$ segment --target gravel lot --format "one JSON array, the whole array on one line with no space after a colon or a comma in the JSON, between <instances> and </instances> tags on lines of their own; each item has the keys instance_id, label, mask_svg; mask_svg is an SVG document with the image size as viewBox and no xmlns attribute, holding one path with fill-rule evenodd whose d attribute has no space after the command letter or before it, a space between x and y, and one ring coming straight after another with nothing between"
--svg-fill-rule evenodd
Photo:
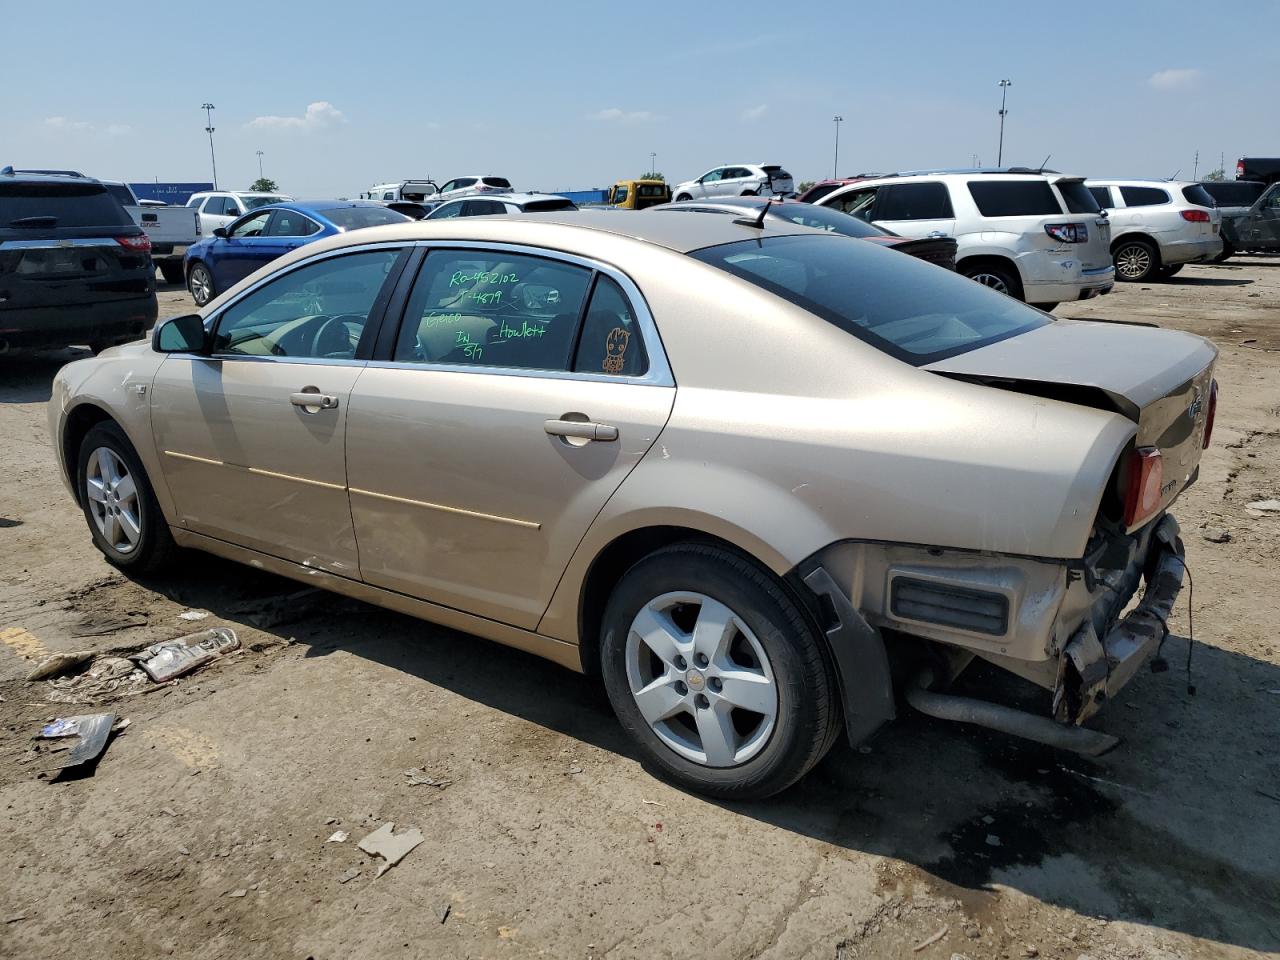
<instances>
[{"instance_id":1,"label":"gravel lot","mask_svg":"<svg viewBox=\"0 0 1280 960\"><path fill-rule=\"evenodd\" d=\"M7 733L0 749L0 956L121 958L656 957L1169 958L1270 956L1280 951L1280 649L1275 630L1280 604L1280 514L1249 511L1247 503L1280 495L1280 259L1241 258L1223 266L1189 267L1169 283L1120 287L1108 298L1058 308L1058 314L1150 322L1211 337L1221 349L1219 421L1198 482L1177 505L1195 581L1193 696L1184 671L1190 626L1184 594L1166 650L1170 671L1141 674L1100 723L1125 742L1097 762L909 714L859 752L841 744L800 786L766 804L721 805L669 789L641 768L601 698L583 678L510 649L335 597L301 605L294 621L255 627L251 609L298 586L197 554L164 579L135 583L112 570L93 549L49 450L44 406L56 368L81 351L0 359L0 718ZM44 719L96 709L53 702L56 686L22 679L45 651L129 649L219 623L236 627L246 649L174 684L108 704L131 721L89 777L55 778L58 755L30 749ZM421 828L426 840L384 876L355 843L385 822ZM179 287L161 287L162 316L186 312L191 301ZM177 618L191 607L211 612L196 624Z\"/></svg>"}]
</instances>

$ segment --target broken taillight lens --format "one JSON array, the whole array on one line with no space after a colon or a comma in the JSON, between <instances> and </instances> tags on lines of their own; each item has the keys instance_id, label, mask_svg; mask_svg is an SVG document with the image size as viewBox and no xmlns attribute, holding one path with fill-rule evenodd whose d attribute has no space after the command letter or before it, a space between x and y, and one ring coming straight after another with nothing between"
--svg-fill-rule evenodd
<instances>
[{"instance_id":1,"label":"broken taillight lens","mask_svg":"<svg viewBox=\"0 0 1280 960\"><path fill-rule=\"evenodd\" d=\"M1134 450L1129 464L1128 487L1124 503L1123 522L1126 527L1131 527L1150 516L1159 505L1163 480L1163 462L1160 450L1153 447L1145 447Z\"/></svg>"},{"instance_id":2,"label":"broken taillight lens","mask_svg":"<svg viewBox=\"0 0 1280 960\"><path fill-rule=\"evenodd\" d=\"M1086 243L1088 239L1087 225L1078 223L1064 223L1062 224L1047 224L1044 229L1048 235L1062 243Z\"/></svg>"},{"instance_id":3,"label":"broken taillight lens","mask_svg":"<svg viewBox=\"0 0 1280 960\"><path fill-rule=\"evenodd\" d=\"M1218 386L1216 379L1211 382L1210 393L1205 420L1202 448L1207 448L1210 442L1215 420L1218 395Z\"/></svg>"},{"instance_id":4,"label":"broken taillight lens","mask_svg":"<svg viewBox=\"0 0 1280 960\"><path fill-rule=\"evenodd\" d=\"M136 252L150 252L152 245L150 239L146 234L139 236L124 236L115 238L117 243L129 250Z\"/></svg>"}]
</instances>

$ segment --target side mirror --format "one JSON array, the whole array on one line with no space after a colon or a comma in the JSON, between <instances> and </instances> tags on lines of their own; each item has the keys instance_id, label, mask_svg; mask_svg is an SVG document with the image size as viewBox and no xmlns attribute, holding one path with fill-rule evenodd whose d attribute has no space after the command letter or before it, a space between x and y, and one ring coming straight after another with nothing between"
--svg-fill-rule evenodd
<instances>
[{"instance_id":1,"label":"side mirror","mask_svg":"<svg viewBox=\"0 0 1280 960\"><path fill-rule=\"evenodd\" d=\"M220 226L213 229L213 236L221 238L226 238L228 235L227 231L225 227Z\"/></svg>"},{"instance_id":2,"label":"side mirror","mask_svg":"<svg viewBox=\"0 0 1280 960\"><path fill-rule=\"evenodd\" d=\"M197 314L188 314L165 320L156 327L152 339L152 346L155 351L161 353L202 353L206 351L207 337L202 318Z\"/></svg>"}]
</instances>

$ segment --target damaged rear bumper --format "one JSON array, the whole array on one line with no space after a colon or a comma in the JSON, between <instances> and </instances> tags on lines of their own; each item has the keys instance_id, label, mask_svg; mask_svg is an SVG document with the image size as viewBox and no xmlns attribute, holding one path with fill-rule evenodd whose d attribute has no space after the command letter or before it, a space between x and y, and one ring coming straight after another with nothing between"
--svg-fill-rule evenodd
<instances>
[{"instance_id":1,"label":"damaged rear bumper","mask_svg":"<svg viewBox=\"0 0 1280 960\"><path fill-rule=\"evenodd\" d=\"M1073 635L1061 654L1053 700L1053 717L1060 722L1079 725L1089 719L1133 677L1141 665L1155 653L1168 632L1167 622L1181 589L1185 568L1185 554L1176 520L1166 513L1153 531L1146 559L1146 583L1143 595L1137 606L1100 637L1092 620L1086 620Z\"/></svg>"}]
</instances>

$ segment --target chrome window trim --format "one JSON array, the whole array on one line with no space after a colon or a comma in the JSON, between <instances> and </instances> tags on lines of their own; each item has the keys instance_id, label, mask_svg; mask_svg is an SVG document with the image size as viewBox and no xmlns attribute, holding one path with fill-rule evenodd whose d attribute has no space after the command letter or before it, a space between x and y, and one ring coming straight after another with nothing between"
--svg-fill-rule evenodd
<instances>
[{"instance_id":1,"label":"chrome window trim","mask_svg":"<svg viewBox=\"0 0 1280 960\"><path fill-rule=\"evenodd\" d=\"M514 376L542 379L577 380L592 382L624 383L675 388L676 384L655 322L642 294L631 278L614 266L602 261L550 248L496 241L452 241L431 239L413 242L415 246L428 250L470 250L495 251L561 261L601 273L618 283L632 305L649 360L649 369L643 376L632 376L483 365L470 365L400 361L369 361L369 367L380 369L404 369ZM428 261L424 260L418 276Z\"/></svg>"}]
</instances>

